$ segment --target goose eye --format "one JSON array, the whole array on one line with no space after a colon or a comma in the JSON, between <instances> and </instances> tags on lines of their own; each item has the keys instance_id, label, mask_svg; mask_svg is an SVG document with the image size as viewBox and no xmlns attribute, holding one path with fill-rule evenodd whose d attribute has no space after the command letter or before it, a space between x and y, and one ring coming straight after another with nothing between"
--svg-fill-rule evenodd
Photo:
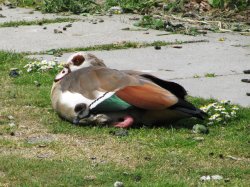
<instances>
[{"instance_id":1,"label":"goose eye","mask_svg":"<svg viewBox=\"0 0 250 187\"><path fill-rule=\"evenodd\" d=\"M62 72L63 73L65 73L64 69Z\"/></svg>"},{"instance_id":2,"label":"goose eye","mask_svg":"<svg viewBox=\"0 0 250 187\"><path fill-rule=\"evenodd\" d=\"M77 66L80 66L85 60L85 58L81 55L76 55L72 60L73 64Z\"/></svg>"}]
</instances>

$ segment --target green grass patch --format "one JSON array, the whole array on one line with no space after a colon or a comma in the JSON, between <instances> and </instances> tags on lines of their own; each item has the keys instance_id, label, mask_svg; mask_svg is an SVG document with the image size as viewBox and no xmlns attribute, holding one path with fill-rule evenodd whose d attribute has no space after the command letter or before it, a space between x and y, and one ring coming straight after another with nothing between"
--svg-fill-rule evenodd
<instances>
[{"instance_id":1,"label":"green grass patch","mask_svg":"<svg viewBox=\"0 0 250 187\"><path fill-rule=\"evenodd\" d=\"M25 53L26 55L37 54L44 54L55 55L55 56L59 55L63 53L68 53L78 51L95 51L108 50L106 51L123 49L134 48L144 48L154 46L166 46L180 44L197 43L204 42L208 42L207 40L203 40L185 41L179 41L177 40L174 42L157 41L145 43L137 42L128 42L114 43L110 44L96 45L88 47L67 48L53 49L48 50L48 51L32 53Z\"/></svg>"},{"instance_id":2,"label":"green grass patch","mask_svg":"<svg viewBox=\"0 0 250 187\"><path fill-rule=\"evenodd\" d=\"M115 181L122 181L125 186L242 186L249 186L249 179L250 173L249 166L249 159L250 153L249 148L250 108L244 108L240 107L238 117L225 125L220 124L209 127L210 133L206 135L202 134L193 134L191 130L193 125L202 121L192 119L184 120L162 127L146 127L129 129L129 136L117 137L109 133L116 128L105 127L83 127L75 126L59 118L56 113L52 110L50 100L50 91L56 71L27 73L23 67L29 60L22 54L0 51L0 85L2 90L0 94L0 116L13 115L16 126L13 130L17 135L9 136L10 131L1 131L0 148L0 179L1 185L14 186L112 186ZM26 137L31 137L44 132L55 135L55 141L40 148L39 144L29 145L26 141ZM198 107L214 102L214 100L206 100L199 98L188 97L189 101ZM221 175L225 179L218 181L209 181L202 183L199 178L205 175ZM23 72L16 78L9 77L9 70L14 67ZM0 118L0 128L8 126L8 120ZM53 156L46 158L39 158L36 154L43 154L52 152ZM196 141L194 137L203 137L204 141ZM227 156L239 157L239 160L233 160ZM42 85L37 87L34 81L39 81ZM229 183L225 181L228 177Z\"/></svg>"},{"instance_id":3,"label":"green grass patch","mask_svg":"<svg viewBox=\"0 0 250 187\"><path fill-rule=\"evenodd\" d=\"M212 78L216 77L216 74L214 73L207 73L206 72L205 77Z\"/></svg>"},{"instance_id":4,"label":"green grass patch","mask_svg":"<svg viewBox=\"0 0 250 187\"><path fill-rule=\"evenodd\" d=\"M78 19L68 18L58 18L54 19L45 19L30 21L24 21L26 20L20 21L12 21L8 22L0 23L0 27L16 27L21 26L38 25L49 24L56 23L69 22L73 22L77 20Z\"/></svg>"}]
</instances>

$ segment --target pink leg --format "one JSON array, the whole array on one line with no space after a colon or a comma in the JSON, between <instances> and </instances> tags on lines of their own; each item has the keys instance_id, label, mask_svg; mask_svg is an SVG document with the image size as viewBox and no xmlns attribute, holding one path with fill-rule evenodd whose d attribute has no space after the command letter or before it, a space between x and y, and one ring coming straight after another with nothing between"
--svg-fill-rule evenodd
<instances>
[{"instance_id":1,"label":"pink leg","mask_svg":"<svg viewBox=\"0 0 250 187\"><path fill-rule=\"evenodd\" d=\"M121 122L117 122L113 124L115 127L123 128L127 128L131 126L133 124L134 120L131 116L125 116L124 119L125 120Z\"/></svg>"}]
</instances>

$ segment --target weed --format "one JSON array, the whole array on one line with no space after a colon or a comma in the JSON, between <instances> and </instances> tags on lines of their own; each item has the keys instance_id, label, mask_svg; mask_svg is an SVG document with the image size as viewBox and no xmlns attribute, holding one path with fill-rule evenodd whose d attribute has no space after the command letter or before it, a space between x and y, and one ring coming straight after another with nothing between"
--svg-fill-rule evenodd
<instances>
[{"instance_id":1,"label":"weed","mask_svg":"<svg viewBox=\"0 0 250 187\"><path fill-rule=\"evenodd\" d=\"M216 77L216 74L214 73L207 73L206 72L205 77L212 78Z\"/></svg>"},{"instance_id":2,"label":"weed","mask_svg":"<svg viewBox=\"0 0 250 187\"><path fill-rule=\"evenodd\" d=\"M204 42L208 42L207 40L203 40L185 41L180 41L176 40L175 42L156 41L150 43L130 42L124 42L108 44L98 45L87 47L70 48L52 49L51 49L47 51L36 53L25 53L26 55L37 54L45 54L54 55L56 56L63 53L66 53L78 51L90 51L107 50L107 51L111 50L115 50L133 48L143 48L153 46L165 46L178 44L195 43Z\"/></svg>"},{"instance_id":3,"label":"weed","mask_svg":"<svg viewBox=\"0 0 250 187\"><path fill-rule=\"evenodd\" d=\"M16 27L20 26L37 25L50 24L54 23L69 22L75 21L78 19L68 18L57 18L55 19L44 19L32 21L24 21L26 20L20 21L12 21L8 22L0 23L0 27Z\"/></svg>"}]
</instances>

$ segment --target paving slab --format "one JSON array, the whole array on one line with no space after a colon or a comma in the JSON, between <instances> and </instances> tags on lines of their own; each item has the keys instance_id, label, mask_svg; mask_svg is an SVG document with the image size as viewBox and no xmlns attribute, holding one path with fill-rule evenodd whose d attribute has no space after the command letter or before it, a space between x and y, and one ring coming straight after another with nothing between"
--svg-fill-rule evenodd
<instances>
[{"instance_id":1,"label":"paving slab","mask_svg":"<svg viewBox=\"0 0 250 187\"><path fill-rule=\"evenodd\" d=\"M238 104L245 107L250 107L250 97L246 95L247 91L249 94L250 90L250 84L241 82L241 79L245 78L249 78L250 80L250 75L229 75L227 76L223 76L212 78L204 78L196 79L192 78L175 80L175 82L177 82L184 86L188 91L189 96L190 95L195 96L203 98L212 98L220 100L230 100L233 104Z\"/></svg>"},{"instance_id":2,"label":"paving slab","mask_svg":"<svg viewBox=\"0 0 250 187\"><path fill-rule=\"evenodd\" d=\"M11 50L19 52L37 52L46 50L54 48L62 48L85 47L96 45L107 44L118 42L126 41L141 42L151 42L159 40L170 42L173 42L177 40L181 41L185 41L198 40L205 37L197 37L181 35L172 35L156 36L159 34L166 33L162 31L149 30L149 34L145 34L144 35L145 31L125 31L121 29L133 26L129 21L129 16L121 16L114 16L110 18L106 16L103 16L104 22L96 24L94 24L89 20L93 18L86 18L85 22L81 21L73 23L71 28L69 28L61 34L55 34L53 29L57 29L61 30L68 23L60 23L44 25L42 26L22 26L15 28L0 28L0 35L5 37L0 40L0 50ZM43 29L44 26L48 29Z\"/></svg>"},{"instance_id":3,"label":"paving slab","mask_svg":"<svg viewBox=\"0 0 250 187\"><path fill-rule=\"evenodd\" d=\"M34 9L26 8L18 8L20 7L14 8L10 8L6 6L0 6L2 9L0 12L4 17L0 18L0 23L8 22L13 21L23 21L23 20L27 21L31 21L45 19L54 19L63 16L60 16L56 14L42 14L41 12L33 10Z\"/></svg>"}]
</instances>

